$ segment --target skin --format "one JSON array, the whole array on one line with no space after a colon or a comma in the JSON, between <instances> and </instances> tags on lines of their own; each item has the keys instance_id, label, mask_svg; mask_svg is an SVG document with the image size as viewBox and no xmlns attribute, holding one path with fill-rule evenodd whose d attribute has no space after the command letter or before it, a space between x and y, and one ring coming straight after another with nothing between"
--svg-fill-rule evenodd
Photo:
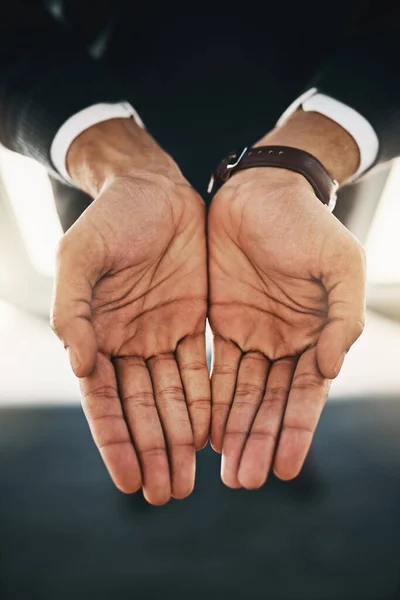
<instances>
[{"instance_id":1,"label":"skin","mask_svg":"<svg viewBox=\"0 0 400 600\"><path fill-rule=\"evenodd\" d=\"M338 375L346 353L363 330L365 311L365 265L364 250L356 239L317 198L304 177L285 170L270 168L247 170L236 174L224 185L213 200L208 220L208 238L210 293L209 319L214 335L214 358L212 378L212 417L211 442L215 450L222 453L221 479L230 487L258 488L264 483L272 466L278 477L285 480L294 478L301 469L329 391L331 380ZM321 158L325 165L330 160L330 170L341 183L357 169L358 155L350 139L346 140L337 128L330 132L331 124L326 118L322 129L319 114L313 122L306 113L301 113L287 126L266 136L256 145L279 144L294 145L293 140L302 140L302 148ZM325 147L324 136L333 143L328 156L321 156ZM346 163L339 157L347 145ZM341 144L333 144L334 135L341 136Z\"/></svg>"},{"instance_id":2,"label":"skin","mask_svg":"<svg viewBox=\"0 0 400 600\"><path fill-rule=\"evenodd\" d=\"M203 202L185 180L174 163L147 134L128 121L104 123L100 130L89 131L73 144L68 165L72 177L96 199L63 238L59 249L52 321L54 329L69 351L72 368L80 380L83 408L93 436L114 483L121 490L128 493L143 487L144 496L152 504L163 504L172 497L183 498L192 492L195 475L195 450L204 446L208 438L210 417L210 394L204 335L207 306L205 215ZM108 169L109 162L103 156L111 157L118 170ZM129 165L124 166L126 158L121 146L129 157Z\"/></svg>"},{"instance_id":3,"label":"skin","mask_svg":"<svg viewBox=\"0 0 400 600\"><path fill-rule=\"evenodd\" d=\"M175 163L146 132L129 119L116 119L95 125L79 136L68 149L67 166L74 183L93 197L93 202L63 238L59 248L52 315L53 328L69 352L71 365L80 382L83 408L94 438L115 485L127 494L141 488L150 504L165 504L171 497L184 498L193 490L195 474L195 452L206 444L210 431L213 449L222 453L222 480L230 487L260 488L272 467L281 479L292 479L301 469L333 378L339 373L345 354L363 330L365 306L365 260L362 247L317 198L304 177L282 169L251 169L234 175L214 197L208 217L208 269L207 273L206 218L203 202L182 175ZM290 145L312 152L341 184L356 171L359 159L356 144L346 132L323 116L301 111L257 143ZM214 362L211 382L212 404L205 348L205 326L207 310L214 336Z\"/></svg>"}]
</instances>

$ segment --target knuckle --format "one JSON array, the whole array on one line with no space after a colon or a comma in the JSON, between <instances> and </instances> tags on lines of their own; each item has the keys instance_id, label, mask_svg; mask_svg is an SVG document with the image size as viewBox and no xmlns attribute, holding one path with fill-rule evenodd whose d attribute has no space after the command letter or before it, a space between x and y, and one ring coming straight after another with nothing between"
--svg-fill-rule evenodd
<instances>
[{"instance_id":1,"label":"knuckle","mask_svg":"<svg viewBox=\"0 0 400 600\"><path fill-rule=\"evenodd\" d=\"M359 318L354 321L353 326L353 331L354 335L356 338L360 337L364 330L365 326L365 311L363 311Z\"/></svg>"},{"instance_id":2,"label":"knuckle","mask_svg":"<svg viewBox=\"0 0 400 600\"><path fill-rule=\"evenodd\" d=\"M236 390L236 396L242 397L253 396L257 395L258 396L264 394L264 388L257 384L248 382L244 382L237 385Z\"/></svg>"},{"instance_id":3,"label":"knuckle","mask_svg":"<svg viewBox=\"0 0 400 600\"><path fill-rule=\"evenodd\" d=\"M288 389L283 387L276 387L272 388L267 388L265 396L263 400L264 403L281 405L286 403L288 393Z\"/></svg>"},{"instance_id":4,"label":"knuckle","mask_svg":"<svg viewBox=\"0 0 400 600\"><path fill-rule=\"evenodd\" d=\"M313 435L316 428L307 423L302 422L301 420L297 419L298 420L293 420L283 423L282 429L282 433L284 432L294 434L298 433L301 434ZM315 427L316 425L318 423L315 423Z\"/></svg>"},{"instance_id":5,"label":"knuckle","mask_svg":"<svg viewBox=\"0 0 400 600\"><path fill-rule=\"evenodd\" d=\"M133 408L150 408L155 410L155 406L153 394L152 392L141 391L134 394L129 395L123 398L123 402L125 405L129 405Z\"/></svg>"},{"instance_id":6,"label":"knuckle","mask_svg":"<svg viewBox=\"0 0 400 600\"><path fill-rule=\"evenodd\" d=\"M223 375L236 376L237 372L237 369L228 365L220 364L216 365L214 365L212 373L214 375Z\"/></svg>"},{"instance_id":7,"label":"knuckle","mask_svg":"<svg viewBox=\"0 0 400 600\"><path fill-rule=\"evenodd\" d=\"M322 379L318 375L311 373L302 373L294 376L292 384L291 389L302 390L320 390L324 389L324 384Z\"/></svg>"},{"instance_id":8,"label":"knuckle","mask_svg":"<svg viewBox=\"0 0 400 600\"><path fill-rule=\"evenodd\" d=\"M159 394L160 398L161 398L167 402L180 403L186 403L182 388L175 386L169 386L159 390Z\"/></svg>"},{"instance_id":9,"label":"knuckle","mask_svg":"<svg viewBox=\"0 0 400 600\"><path fill-rule=\"evenodd\" d=\"M270 429L263 427L265 428L260 428L254 429L250 432L249 437L250 440L255 441L259 441L257 440L264 441L269 439L273 442L277 441L278 434L278 430L274 430Z\"/></svg>"},{"instance_id":10,"label":"knuckle","mask_svg":"<svg viewBox=\"0 0 400 600\"><path fill-rule=\"evenodd\" d=\"M56 335L61 339L64 331L65 329L65 325L66 323L64 318L59 315L58 311L54 310L51 315L50 318L50 324L51 328Z\"/></svg>"},{"instance_id":11,"label":"knuckle","mask_svg":"<svg viewBox=\"0 0 400 600\"><path fill-rule=\"evenodd\" d=\"M131 442L128 436L124 436L120 438L117 438L112 434L106 429L104 432L97 432L97 433L94 439L99 451L103 451L111 447L116 446L130 446Z\"/></svg>"},{"instance_id":12,"label":"knuckle","mask_svg":"<svg viewBox=\"0 0 400 600\"><path fill-rule=\"evenodd\" d=\"M254 409L257 405L253 400L245 398L241 398L239 401L236 396L236 398L233 405L232 411L233 411L238 414L246 413L250 410L248 409L254 410Z\"/></svg>"},{"instance_id":13,"label":"knuckle","mask_svg":"<svg viewBox=\"0 0 400 600\"><path fill-rule=\"evenodd\" d=\"M123 425L123 417L120 415L115 414L111 413L104 413L106 414L101 414L92 416L91 420L93 424L104 424L107 426L113 425L117 424L117 425L122 423Z\"/></svg>"},{"instance_id":14,"label":"knuckle","mask_svg":"<svg viewBox=\"0 0 400 600\"><path fill-rule=\"evenodd\" d=\"M216 416L220 416L223 420L227 416L230 410L230 404L227 404L223 402L212 401L212 411L214 426L216 421Z\"/></svg>"},{"instance_id":15,"label":"knuckle","mask_svg":"<svg viewBox=\"0 0 400 600\"><path fill-rule=\"evenodd\" d=\"M200 372L207 371L208 373L208 366L206 362L202 361L198 360L200 361L193 361L185 364L180 367L180 369L181 373L190 372Z\"/></svg>"},{"instance_id":16,"label":"knuckle","mask_svg":"<svg viewBox=\"0 0 400 600\"><path fill-rule=\"evenodd\" d=\"M235 429L230 429L228 425L224 435L226 439L227 438L236 439L242 440L242 439L247 437L247 431L243 430Z\"/></svg>"},{"instance_id":17,"label":"knuckle","mask_svg":"<svg viewBox=\"0 0 400 600\"><path fill-rule=\"evenodd\" d=\"M94 389L83 393L83 399L88 402L95 402L100 399L103 400L114 400L118 398L117 392L115 388L111 385L104 385L98 387Z\"/></svg>"},{"instance_id":18,"label":"knuckle","mask_svg":"<svg viewBox=\"0 0 400 600\"><path fill-rule=\"evenodd\" d=\"M69 254L71 245L70 239L70 235L64 234L60 241L59 241L56 252L57 260L61 261L62 260L63 260L65 256Z\"/></svg>"},{"instance_id":19,"label":"knuckle","mask_svg":"<svg viewBox=\"0 0 400 600\"><path fill-rule=\"evenodd\" d=\"M151 364L154 366L162 365L166 363L174 362L175 360L174 356L172 352L166 352L168 353L163 353L157 354L151 357L150 360Z\"/></svg>"},{"instance_id":20,"label":"knuckle","mask_svg":"<svg viewBox=\"0 0 400 600\"><path fill-rule=\"evenodd\" d=\"M192 408L194 408L197 410L204 410L208 412L210 411L211 403L211 401L209 397L199 397L195 398L188 398L187 403L188 401L188 405Z\"/></svg>"},{"instance_id":21,"label":"knuckle","mask_svg":"<svg viewBox=\"0 0 400 600\"><path fill-rule=\"evenodd\" d=\"M245 355L242 360L243 363L247 363L253 367L255 364L259 363L262 365L267 365L267 360L264 355L260 352L256 351L251 351L246 354Z\"/></svg>"},{"instance_id":22,"label":"knuckle","mask_svg":"<svg viewBox=\"0 0 400 600\"><path fill-rule=\"evenodd\" d=\"M137 448L138 453L142 458L145 457L149 459L156 458L156 459L161 458L165 458L166 456L166 447L164 446L155 446L153 447L144 448L138 447L138 450Z\"/></svg>"}]
</instances>

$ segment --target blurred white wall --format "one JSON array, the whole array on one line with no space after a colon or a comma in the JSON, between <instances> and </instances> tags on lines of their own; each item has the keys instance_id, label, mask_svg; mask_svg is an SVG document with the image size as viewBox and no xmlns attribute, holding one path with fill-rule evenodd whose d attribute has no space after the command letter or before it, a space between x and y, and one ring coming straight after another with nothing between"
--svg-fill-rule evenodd
<instances>
[{"instance_id":1,"label":"blurred white wall","mask_svg":"<svg viewBox=\"0 0 400 600\"><path fill-rule=\"evenodd\" d=\"M368 268L368 279L370 283L400 283L400 237L399 233L400 227L400 158L394 162L394 164L385 186L382 197L371 227L366 244Z\"/></svg>"}]
</instances>

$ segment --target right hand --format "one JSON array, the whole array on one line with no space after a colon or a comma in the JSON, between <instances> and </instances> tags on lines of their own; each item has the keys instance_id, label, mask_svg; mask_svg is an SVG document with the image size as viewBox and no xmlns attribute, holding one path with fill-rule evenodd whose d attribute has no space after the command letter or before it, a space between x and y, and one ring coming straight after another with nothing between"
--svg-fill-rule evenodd
<instances>
[{"instance_id":1,"label":"right hand","mask_svg":"<svg viewBox=\"0 0 400 600\"><path fill-rule=\"evenodd\" d=\"M308 451L329 391L331 380L338 375L346 353L362 332L365 316L365 257L363 248L355 238L316 197L313 189L303 176L284 169L258 168L235 173L219 190L212 202L208 218L210 304L209 317L214 336L214 358L212 378L212 410L211 443L222 455L222 480L230 487L258 488L264 483L272 467L280 479L292 479L299 473ZM343 182L355 172L358 162L358 149L353 139L337 124L316 113L299 113L292 117L284 126L269 133L255 145L275 144L299 147L318 157L337 181Z\"/></svg>"},{"instance_id":2,"label":"right hand","mask_svg":"<svg viewBox=\"0 0 400 600\"><path fill-rule=\"evenodd\" d=\"M338 375L346 353L361 333L364 321L365 275L364 255L361 245L316 197L311 187L305 179L288 171L266 168L238 172L221 189L213 200L209 215L210 306L209 317L214 337L214 360L212 378L212 413L211 442L215 450L222 452L222 480L230 487L257 488L264 484L271 467L282 480L292 479L299 473L307 454L330 388L330 380Z\"/></svg>"},{"instance_id":3,"label":"right hand","mask_svg":"<svg viewBox=\"0 0 400 600\"><path fill-rule=\"evenodd\" d=\"M205 212L202 200L186 181L175 164L146 133L127 120L116 120L94 126L72 144L68 161L69 171L79 186L96 198L62 239L58 255L52 322L55 331L69 351L72 368L80 381L84 411L93 436L111 476L118 488L128 493L143 487L144 496L151 504L164 504L170 497L183 498L193 490L195 470L195 450L203 447L208 439L210 416L210 397L205 345L205 330L207 299Z\"/></svg>"}]
</instances>

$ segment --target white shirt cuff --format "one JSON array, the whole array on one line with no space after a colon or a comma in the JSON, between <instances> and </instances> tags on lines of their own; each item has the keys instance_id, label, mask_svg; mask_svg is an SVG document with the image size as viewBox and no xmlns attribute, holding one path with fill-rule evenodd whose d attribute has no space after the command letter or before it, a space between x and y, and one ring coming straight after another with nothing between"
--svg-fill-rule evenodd
<instances>
[{"instance_id":1,"label":"white shirt cuff","mask_svg":"<svg viewBox=\"0 0 400 600\"><path fill-rule=\"evenodd\" d=\"M70 117L60 128L57 132L53 140L50 151L50 157L55 168L58 172L66 181L72 185L74 184L67 170L66 159L69 148L73 141L77 137L84 131L94 125L101 122L116 118L133 118L140 127L145 128L143 123L135 109L127 102L119 103L101 103L93 105L82 110Z\"/></svg>"},{"instance_id":2,"label":"white shirt cuff","mask_svg":"<svg viewBox=\"0 0 400 600\"><path fill-rule=\"evenodd\" d=\"M282 115L278 121L277 126L282 125L300 106L305 111L312 111L322 114L337 123L347 131L353 138L357 144L359 151L360 159L357 171L348 182L354 181L356 179L370 167L374 164L379 150L379 140L375 131L369 122L359 113L349 106L329 96L318 92L317 88L312 88L294 101Z\"/></svg>"}]
</instances>

